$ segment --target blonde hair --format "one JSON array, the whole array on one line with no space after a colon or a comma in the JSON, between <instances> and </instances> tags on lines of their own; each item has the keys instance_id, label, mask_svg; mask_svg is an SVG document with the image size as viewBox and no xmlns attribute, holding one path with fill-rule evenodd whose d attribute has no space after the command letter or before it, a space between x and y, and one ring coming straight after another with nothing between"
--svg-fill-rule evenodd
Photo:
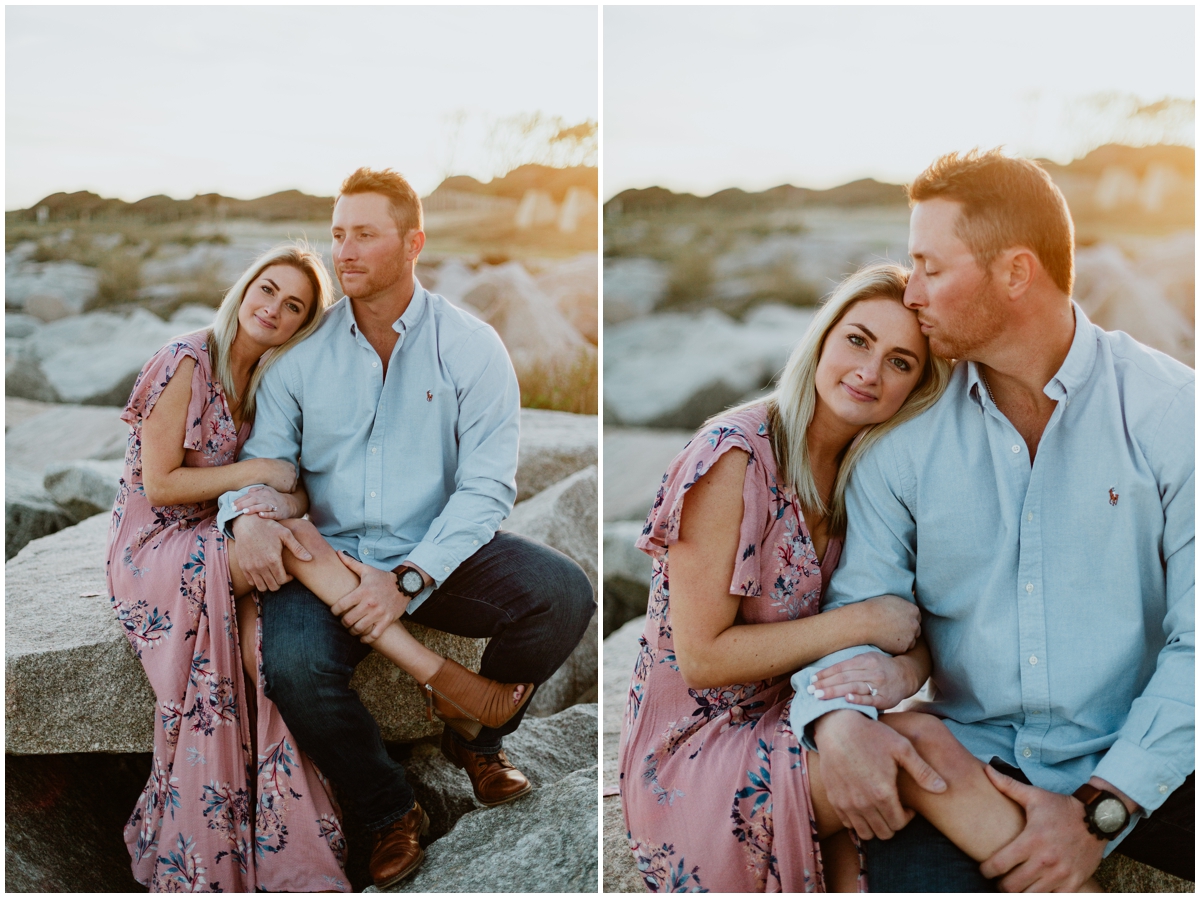
<instances>
[{"instance_id":1,"label":"blonde hair","mask_svg":"<svg viewBox=\"0 0 1200 898\"><path fill-rule=\"evenodd\" d=\"M320 324L332 298L331 281L321 257L305 243L279 245L260 255L225 294L210 332L209 344L215 373L231 405L241 404L243 420L250 420L254 416L256 391L263 376L273 363L291 348L311 335ZM230 357L230 350L238 331L238 312L249 286L268 268L275 265L288 265L305 274L312 288L313 296L304 324L284 343L265 352L251 372L244 399L240 397L235 387Z\"/></svg>"},{"instance_id":2,"label":"blonde hair","mask_svg":"<svg viewBox=\"0 0 1200 898\"><path fill-rule=\"evenodd\" d=\"M936 402L950 381L951 363L929 352L919 381L895 415L883 422L865 427L852 441L840 465L828 508L821 497L812 471L806 435L816 407L816 371L827 336L855 304L868 299L883 298L902 303L909 270L893 263L876 263L863 267L845 279L822 305L796 348L792 351L775 390L765 398L746 403L735 411L766 404L768 429L775 461L781 480L790 486L805 511L828 517L831 536L843 536L846 529L845 490L854 466L866 451L888 431L922 413Z\"/></svg>"}]
</instances>

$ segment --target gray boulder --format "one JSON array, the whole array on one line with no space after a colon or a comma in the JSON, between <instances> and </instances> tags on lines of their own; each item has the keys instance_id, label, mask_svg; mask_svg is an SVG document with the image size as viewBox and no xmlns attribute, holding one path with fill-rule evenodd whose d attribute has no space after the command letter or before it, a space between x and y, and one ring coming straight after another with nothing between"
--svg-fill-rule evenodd
<instances>
[{"instance_id":1,"label":"gray boulder","mask_svg":"<svg viewBox=\"0 0 1200 898\"><path fill-rule=\"evenodd\" d=\"M655 260L646 258L617 258L604 260L604 321L606 325L612 325L648 315L655 311L666 298L670 277L669 266Z\"/></svg>"},{"instance_id":2,"label":"gray boulder","mask_svg":"<svg viewBox=\"0 0 1200 898\"><path fill-rule=\"evenodd\" d=\"M144 309L136 309L128 318L105 312L73 316L43 327L22 342L19 355L6 370L6 394L53 402L93 405L124 405L138 373L147 360L171 338L180 334L179 326L163 321Z\"/></svg>"},{"instance_id":3,"label":"gray boulder","mask_svg":"<svg viewBox=\"0 0 1200 898\"><path fill-rule=\"evenodd\" d=\"M543 293L523 266L516 261L479 271L463 298L464 303L478 310L479 316L498 332L511 358L519 379L537 376L545 377L572 370L584 359L594 358L595 350L560 312L552 299Z\"/></svg>"},{"instance_id":4,"label":"gray boulder","mask_svg":"<svg viewBox=\"0 0 1200 898\"><path fill-rule=\"evenodd\" d=\"M504 738L505 751L514 765L524 773L536 787L554 784L574 771L596 766L596 745L598 734L598 705L592 703L573 705L549 717L541 718L526 716L517 730ZM409 759L405 762L406 776L413 787L416 797L431 819L431 838L436 839L450 831L461 817L479 807L475 801L467 775L444 758L438 743L422 742L415 745Z\"/></svg>"},{"instance_id":5,"label":"gray boulder","mask_svg":"<svg viewBox=\"0 0 1200 898\"><path fill-rule=\"evenodd\" d=\"M5 464L5 509L6 513L5 536L5 558L10 559L31 541L58 531L72 523L71 517L56 505L44 488L39 477L23 469Z\"/></svg>"},{"instance_id":6,"label":"gray boulder","mask_svg":"<svg viewBox=\"0 0 1200 898\"><path fill-rule=\"evenodd\" d=\"M271 243L258 240L251 245L200 243L187 247L177 244L164 244L159 247L154 257L145 261L141 267L141 279L147 285L202 281L214 282L225 287L235 282L257 255Z\"/></svg>"},{"instance_id":7,"label":"gray boulder","mask_svg":"<svg viewBox=\"0 0 1200 898\"><path fill-rule=\"evenodd\" d=\"M8 262L5 267L5 307L20 309L42 321L53 321L67 316L80 314L95 297L99 282L99 270L70 261L35 262L31 261Z\"/></svg>"},{"instance_id":8,"label":"gray boulder","mask_svg":"<svg viewBox=\"0 0 1200 898\"><path fill-rule=\"evenodd\" d=\"M652 505L669 464L694 435L692 430L663 430L606 426L604 437L605 471L604 488L604 515L606 521L633 520L644 520Z\"/></svg>"},{"instance_id":9,"label":"gray boulder","mask_svg":"<svg viewBox=\"0 0 1200 898\"><path fill-rule=\"evenodd\" d=\"M31 335L42 326L43 322L31 315L20 313L5 313L5 339L22 339Z\"/></svg>"},{"instance_id":10,"label":"gray boulder","mask_svg":"<svg viewBox=\"0 0 1200 898\"><path fill-rule=\"evenodd\" d=\"M45 754L90 751L127 752L150 751L153 744L152 717L155 697L110 607L104 571L109 514L100 514L32 543L6 564L5 610L6 630L5 651L6 751L12 754ZM413 680L376 655L361 664L352 683L380 725L386 740L405 742L440 733L441 722L427 722L421 692ZM458 637L411 625L412 634L439 652L477 670L484 641Z\"/></svg>"},{"instance_id":11,"label":"gray boulder","mask_svg":"<svg viewBox=\"0 0 1200 898\"><path fill-rule=\"evenodd\" d=\"M119 417L120 411L116 408L45 404L32 405L9 397L6 402L6 414L21 420L6 430L5 439L6 464L17 466L40 474L48 464L86 459L103 460L123 459L126 450L130 429Z\"/></svg>"},{"instance_id":12,"label":"gray boulder","mask_svg":"<svg viewBox=\"0 0 1200 898\"><path fill-rule=\"evenodd\" d=\"M462 817L451 832L428 847L424 864L415 875L389 891L424 893L433 892L593 892L598 891L596 777L595 766L573 772L552 785L543 786L521 800L494 808L474 811Z\"/></svg>"},{"instance_id":13,"label":"gray boulder","mask_svg":"<svg viewBox=\"0 0 1200 898\"><path fill-rule=\"evenodd\" d=\"M520 414L520 442L517 478L517 502L522 502L567 477L571 474L597 462L598 448L598 417L556 411L522 408Z\"/></svg>"},{"instance_id":14,"label":"gray boulder","mask_svg":"<svg viewBox=\"0 0 1200 898\"><path fill-rule=\"evenodd\" d=\"M566 554L582 567L595 589L597 581L597 470L594 465L574 474L514 508L513 514L503 525L503 529L540 541ZM540 716L552 714L582 699L597 683L597 623L594 616L578 645L556 673L541 686L530 703L529 714Z\"/></svg>"},{"instance_id":15,"label":"gray boulder","mask_svg":"<svg viewBox=\"0 0 1200 898\"><path fill-rule=\"evenodd\" d=\"M652 564L650 556L635 547L635 542L641 535L644 525L642 521L605 522L603 536L604 579L603 586L604 618L604 637L608 636L629 619L644 617L647 605Z\"/></svg>"},{"instance_id":16,"label":"gray boulder","mask_svg":"<svg viewBox=\"0 0 1200 898\"><path fill-rule=\"evenodd\" d=\"M448 300L454 305L462 307L464 297L471 287L476 277L476 272L462 260L457 258L449 258L442 262L431 276L420 274L422 284ZM472 313L478 310L471 308ZM431 283L425 282L426 277Z\"/></svg>"},{"instance_id":17,"label":"gray boulder","mask_svg":"<svg viewBox=\"0 0 1200 898\"><path fill-rule=\"evenodd\" d=\"M557 308L584 338L594 345L598 343L599 336L598 321L598 264L596 254L592 252L581 254L573 259L554 265L536 277L537 286L554 301Z\"/></svg>"},{"instance_id":18,"label":"gray boulder","mask_svg":"<svg viewBox=\"0 0 1200 898\"><path fill-rule=\"evenodd\" d=\"M124 470L124 460L99 461L83 460L71 462L50 464L45 470L43 485L55 503L70 515L75 523L98 513L111 510L117 494L120 479Z\"/></svg>"}]
</instances>

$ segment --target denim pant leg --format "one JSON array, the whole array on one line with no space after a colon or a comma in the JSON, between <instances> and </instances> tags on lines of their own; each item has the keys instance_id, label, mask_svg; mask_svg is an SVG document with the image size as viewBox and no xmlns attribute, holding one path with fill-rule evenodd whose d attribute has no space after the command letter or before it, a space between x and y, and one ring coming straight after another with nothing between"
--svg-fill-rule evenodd
<instances>
[{"instance_id":1,"label":"denim pant leg","mask_svg":"<svg viewBox=\"0 0 1200 898\"><path fill-rule=\"evenodd\" d=\"M491 638L482 658L480 674L502 682L532 682L540 686L559 668L579 642L596 608L591 584L583 570L567 556L540 543L503 530L456 569L409 618L422 625L463 636ZM500 728L483 728L474 741L463 743L482 753L500 750L502 737L516 730L529 704Z\"/></svg>"},{"instance_id":2,"label":"denim pant leg","mask_svg":"<svg viewBox=\"0 0 1200 898\"><path fill-rule=\"evenodd\" d=\"M1194 771L1186 779L1150 817L1139 821L1132 832L1115 848L1116 852L1178 877L1194 882L1195 866L1194 862L1195 846L1194 822L1195 818Z\"/></svg>"},{"instance_id":3,"label":"denim pant leg","mask_svg":"<svg viewBox=\"0 0 1200 898\"><path fill-rule=\"evenodd\" d=\"M983 877L979 870L979 864L963 852L920 815L916 815L908 825L888 840L870 839L862 843L867 858L866 868L869 888L873 892L995 892L995 883Z\"/></svg>"},{"instance_id":4,"label":"denim pant leg","mask_svg":"<svg viewBox=\"0 0 1200 898\"><path fill-rule=\"evenodd\" d=\"M336 786L340 803L369 829L374 831L403 816L414 806L414 795L405 779L403 767L390 758L384 746L377 723L348 684L355 667L371 650L346 630L324 603L294 579L277 591L262 595L263 668L265 694L275 703L298 744Z\"/></svg>"}]
</instances>

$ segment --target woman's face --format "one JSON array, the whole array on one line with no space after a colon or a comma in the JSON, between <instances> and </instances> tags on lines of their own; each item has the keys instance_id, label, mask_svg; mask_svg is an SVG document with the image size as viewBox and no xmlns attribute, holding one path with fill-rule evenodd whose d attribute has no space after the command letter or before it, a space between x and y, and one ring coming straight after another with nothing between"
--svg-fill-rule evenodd
<instances>
[{"instance_id":1,"label":"woman's face","mask_svg":"<svg viewBox=\"0 0 1200 898\"><path fill-rule=\"evenodd\" d=\"M881 423L896 413L920 379L928 351L927 342L921 332L917 317L899 302L888 298L872 298L856 302L827 334L816 371L816 390L819 403L845 424L860 426Z\"/></svg>"},{"instance_id":2,"label":"woman's face","mask_svg":"<svg viewBox=\"0 0 1200 898\"><path fill-rule=\"evenodd\" d=\"M296 333L308 319L308 312L315 300L309 279L302 271L290 265L278 264L265 268L246 290L238 314L239 332L265 347L281 346Z\"/></svg>"}]
</instances>

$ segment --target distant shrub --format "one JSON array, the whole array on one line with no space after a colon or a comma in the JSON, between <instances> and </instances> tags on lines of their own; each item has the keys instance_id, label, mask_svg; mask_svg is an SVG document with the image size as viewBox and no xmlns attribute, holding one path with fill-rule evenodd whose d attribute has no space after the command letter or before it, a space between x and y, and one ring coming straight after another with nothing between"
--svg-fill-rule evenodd
<instances>
[{"instance_id":1,"label":"distant shrub","mask_svg":"<svg viewBox=\"0 0 1200 898\"><path fill-rule=\"evenodd\" d=\"M105 255L98 266L100 275L96 295L90 306L91 310L135 302L141 285L141 259L137 253L126 251L114 251Z\"/></svg>"},{"instance_id":2,"label":"distant shrub","mask_svg":"<svg viewBox=\"0 0 1200 898\"><path fill-rule=\"evenodd\" d=\"M583 349L572 362L566 365L557 365L538 363L524 367L518 374L522 407L562 411L580 414L598 414L598 358L594 351Z\"/></svg>"}]
</instances>

